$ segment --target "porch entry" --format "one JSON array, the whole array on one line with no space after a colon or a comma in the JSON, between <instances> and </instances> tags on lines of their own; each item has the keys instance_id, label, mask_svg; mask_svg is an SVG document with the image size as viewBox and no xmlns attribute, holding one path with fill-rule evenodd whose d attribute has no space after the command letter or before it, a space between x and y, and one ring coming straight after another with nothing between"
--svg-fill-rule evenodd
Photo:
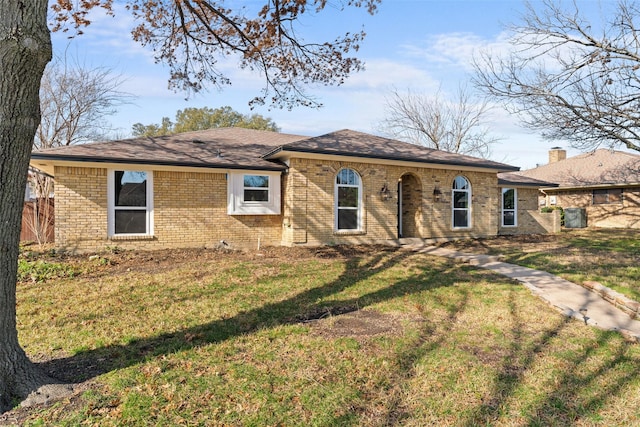
<instances>
[{"instance_id":1,"label":"porch entry","mask_svg":"<svg viewBox=\"0 0 640 427\"><path fill-rule=\"evenodd\" d=\"M418 177L410 173L402 175L398 182L398 205L397 209L398 223L398 238L422 237L420 232L422 221L422 186Z\"/></svg>"}]
</instances>

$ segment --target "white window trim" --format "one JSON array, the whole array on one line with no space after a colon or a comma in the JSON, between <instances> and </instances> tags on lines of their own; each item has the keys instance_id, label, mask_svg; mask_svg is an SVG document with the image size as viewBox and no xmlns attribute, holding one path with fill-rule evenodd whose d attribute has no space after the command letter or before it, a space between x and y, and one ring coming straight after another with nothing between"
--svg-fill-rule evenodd
<instances>
[{"instance_id":1,"label":"white window trim","mask_svg":"<svg viewBox=\"0 0 640 427\"><path fill-rule=\"evenodd\" d=\"M510 187L502 188L501 197L501 227L518 227L518 202L517 189ZM513 190L514 194L514 209L504 209L504 196L506 191ZM504 216L505 212L514 211L514 225L508 225L504 224Z\"/></svg>"},{"instance_id":2,"label":"white window trim","mask_svg":"<svg viewBox=\"0 0 640 427\"><path fill-rule=\"evenodd\" d=\"M108 237L147 236L153 236L154 232L154 228L153 187L153 170L137 169L121 168L123 169L112 169L108 170L107 188L108 202L107 223L108 221ZM146 199L146 208L138 207L126 208L136 210L146 210L147 221L146 222L147 229L145 233L138 233L116 234L115 231L115 170L122 171L128 171L145 172L147 175L146 186L147 184Z\"/></svg>"},{"instance_id":3,"label":"white window trim","mask_svg":"<svg viewBox=\"0 0 640 427\"><path fill-rule=\"evenodd\" d=\"M226 212L230 215L281 215L281 173L272 171L252 171L233 171L228 174L227 187L228 204ZM261 176L269 176L268 197L268 201L264 202L244 202L244 175Z\"/></svg>"},{"instance_id":4,"label":"white window trim","mask_svg":"<svg viewBox=\"0 0 640 427\"><path fill-rule=\"evenodd\" d=\"M362 177L356 170L349 168L343 168L338 171L334 177L334 232L339 233L347 233L362 232L363 230L362 212L363 206L363 198ZM338 203L338 191L339 187L343 187L358 188L358 206L355 208L339 208ZM338 215L340 209L349 210L357 209L357 221L358 227L355 229L338 229ZM338 184L336 181L337 176L343 169L349 169L353 171L358 178L358 185L342 184Z\"/></svg>"},{"instance_id":5,"label":"white window trim","mask_svg":"<svg viewBox=\"0 0 640 427\"><path fill-rule=\"evenodd\" d=\"M472 188L471 183L469 179L462 175L457 175L454 179L452 184L451 197L451 225L452 229L457 230L472 229ZM468 222L467 226L455 226L455 210L464 210L468 211ZM455 192L467 192L468 208L455 208ZM465 179L468 184L469 188L461 190L462 189L454 189L453 186L457 177L461 177Z\"/></svg>"}]
</instances>

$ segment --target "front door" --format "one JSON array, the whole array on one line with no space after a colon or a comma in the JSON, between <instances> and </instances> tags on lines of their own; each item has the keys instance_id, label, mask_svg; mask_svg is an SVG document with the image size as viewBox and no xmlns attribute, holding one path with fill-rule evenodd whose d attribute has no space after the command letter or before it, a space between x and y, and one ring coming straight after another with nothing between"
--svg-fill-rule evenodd
<instances>
[{"instance_id":1,"label":"front door","mask_svg":"<svg viewBox=\"0 0 640 427\"><path fill-rule=\"evenodd\" d=\"M421 237L422 219L422 190L420 181L414 174L404 174L401 178L398 184L398 234L400 238Z\"/></svg>"}]
</instances>

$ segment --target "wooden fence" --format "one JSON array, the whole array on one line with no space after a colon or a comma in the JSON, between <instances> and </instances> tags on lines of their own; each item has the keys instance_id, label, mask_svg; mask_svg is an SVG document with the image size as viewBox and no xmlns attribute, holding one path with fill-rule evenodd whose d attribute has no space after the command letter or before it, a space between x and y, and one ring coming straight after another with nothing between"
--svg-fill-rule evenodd
<instances>
[{"instance_id":1,"label":"wooden fence","mask_svg":"<svg viewBox=\"0 0 640 427\"><path fill-rule=\"evenodd\" d=\"M20 242L38 242L38 231L39 229L42 237L42 243L49 243L54 242L54 228L55 223L54 214L54 198L42 199L43 198L30 201L25 201L23 209Z\"/></svg>"}]
</instances>

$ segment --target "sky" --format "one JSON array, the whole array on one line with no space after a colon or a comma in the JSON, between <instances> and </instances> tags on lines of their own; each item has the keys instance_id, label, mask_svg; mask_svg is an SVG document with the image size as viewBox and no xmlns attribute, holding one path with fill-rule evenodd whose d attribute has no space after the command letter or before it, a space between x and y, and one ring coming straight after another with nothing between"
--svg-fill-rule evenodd
<instances>
[{"instance_id":1,"label":"sky","mask_svg":"<svg viewBox=\"0 0 640 427\"><path fill-rule=\"evenodd\" d=\"M96 13L90 16L92 23L81 36L71 39L61 32L52 34L55 55L70 57L89 68L109 68L123 80L120 90L135 96L130 103L123 106L109 119L118 137L130 137L133 123L159 124L164 116L174 120L177 111L185 108L218 107L229 106L244 114L256 113L272 119L284 133L315 136L343 129L348 129L381 135L379 124L385 117L386 102L392 91L434 94L439 90L445 95L455 93L462 84L470 85L472 58L485 48L505 48L505 25L517 23L525 5L519 0L384 0L376 14L371 16L361 9L338 10L330 0L328 9L317 16L304 21L300 32L306 40L332 40L346 32L363 30L368 34L356 55L365 62L365 70L352 75L342 86L310 87L307 91L324 104L321 109L297 108L293 110L260 108L250 109L248 103L262 88L262 77L240 69L232 62L221 63L222 69L234 83L219 90L215 88L190 96L167 89L168 68L154 62L153 52L131 41L130 32L134 22L124 9L117 7L115 18ZM487 118L486 125L500 141L493 145L491 159L527 169L547 163L549 148L557 146L565 148L570 156L580 153L562 141L547 141L518 125L517 120L498 105ZM607 7L607 1L579 0L580 7ZM258 0L231 0L227 4L260 5Z\"/></svg>"}]
</instances>

